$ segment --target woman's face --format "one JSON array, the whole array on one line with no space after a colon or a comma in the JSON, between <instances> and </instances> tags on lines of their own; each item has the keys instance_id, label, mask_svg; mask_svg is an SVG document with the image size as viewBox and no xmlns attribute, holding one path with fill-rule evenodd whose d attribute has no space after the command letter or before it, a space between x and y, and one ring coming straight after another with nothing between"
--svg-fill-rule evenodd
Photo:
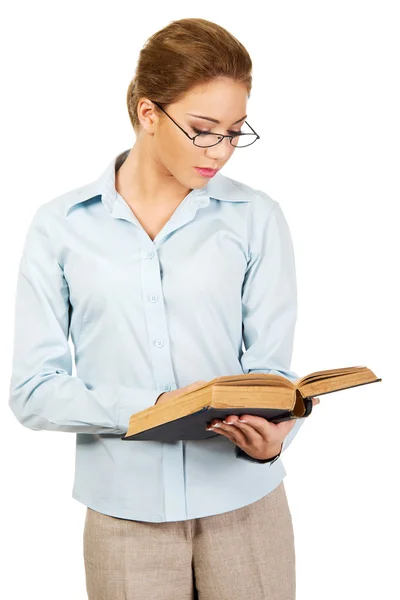
<instances>
[{"instance_id":1,"label":"woman's face","mask_svg":"<svg viewBox=\"0 0 400 600\"><path fill-rule=\"evenodd\" d=\"M147 140L150 145L150 151L158 166L167 175L171 175L185 187L189 189L201 188L210 180L198 172L195 167L222 169L235 150L227 137L218 144L207 148L197 147L166 114L154 113L154 105L144 100L141 108L146 132L151 134ZM248 98L247 89L244 85L230 79L223 78L198 86L185 95L180 101L165 107L166 112L192 137L200 131L225 134L240 131L246 118L246 107ZM199 116L208 117L219 122L200 118Z\"/></svg>"}]
</instances>

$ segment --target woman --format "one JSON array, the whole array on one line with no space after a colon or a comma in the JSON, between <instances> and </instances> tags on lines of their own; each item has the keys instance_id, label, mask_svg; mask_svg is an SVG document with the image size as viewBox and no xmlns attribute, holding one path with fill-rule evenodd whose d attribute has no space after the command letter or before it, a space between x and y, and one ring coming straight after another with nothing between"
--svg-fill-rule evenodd
<instances>
[{"instance_id":1,"label":"woman","mask_svg":"<svg viewBox=\"0 0 400 600\"><path fill-rule=\"evenodd\" d=\"M137 138L132 148L116 155L96 181L71 191L40 206L29 227L20 264L16 304L13 368L9 404L20 422L31 429L76 432L76 464L73 497L87 506L83 541L87 588L89 600L190 600L291 600L295 598L295 559L293 529L283 481L286 474L280 458L304 421L273 424L260 417L245 414L211 422L208 439L164 443L148 441L122 442L131 415L218 376L241 373L274 373L294 380L298 377L290 368L297 306L294 257L289 229L279 203L261 191L222 175L219 171L235 151L242 152L259 137L245 119L251 86L251 59L242 44L222 27L202 19L181 19L153 35L141 51L136 73L127 93L129 115ZM72 358L68 342L69 332L74 345L77 376L72 376Z\"/></svg>"}]
</instances>

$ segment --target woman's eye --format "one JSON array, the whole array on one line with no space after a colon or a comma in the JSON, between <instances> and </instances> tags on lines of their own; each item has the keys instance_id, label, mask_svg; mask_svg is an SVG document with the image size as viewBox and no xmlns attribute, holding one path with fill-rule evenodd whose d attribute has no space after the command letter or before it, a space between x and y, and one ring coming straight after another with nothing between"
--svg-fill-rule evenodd
<instances>
[{"instance_id":1,"label":"woman's eye","mask_svg":"<svg viewBox=\"0 0 400 600\"><path fill-rule=\"evenodd\" d=\"M197 128L193 127L192 126L193 131L197 134L207 134L212 132L209 130L201 130ZM239 131L235 131L231 130L227 132L230 135L239 135L243 132L241 130Z\"/></svg>"},{"instance_id":2,"label":"woman's eye","mask_svg":"<svg viewBox=\"0 0 400 600\"><path fill-rule=\"evenodd\" d=\"M197 134L202 133L210 133L210 130L200 130L194 127L192 127L193 131Z\"/></svg>"}]
</instances>

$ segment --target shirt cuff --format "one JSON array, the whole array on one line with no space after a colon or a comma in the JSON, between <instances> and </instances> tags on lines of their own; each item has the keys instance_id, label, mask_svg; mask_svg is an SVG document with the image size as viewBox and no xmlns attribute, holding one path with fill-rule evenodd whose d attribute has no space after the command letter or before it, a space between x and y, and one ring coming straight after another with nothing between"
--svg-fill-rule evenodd
<instances>
[{"instance_id":1,"label":"shirt cuff","mask_svg":"<svg viewBox=\"0 0 400 600\"><path fill-rule=\"evenodd\" d=\"M235 453L236 457L250 462L254 462L262 464L270 463L270 467L280 456L282 452L283 447L282 443L281 450L278 455L275 456L268 459L262 460L256 459L252 457L249 455L238 446L236 444L235 449Z\"/></svg>"}]
</instances>

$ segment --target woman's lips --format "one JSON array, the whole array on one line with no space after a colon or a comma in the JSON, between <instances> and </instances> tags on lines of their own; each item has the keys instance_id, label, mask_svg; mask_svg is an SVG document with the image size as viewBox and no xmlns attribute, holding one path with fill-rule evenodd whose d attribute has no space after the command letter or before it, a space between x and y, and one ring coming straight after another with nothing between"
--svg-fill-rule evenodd
<instances>
[{"instance_id":1,"label":"woman's lips","mask_svg":"<svg viewBox=\"0 0 400 600\"><path fill-rule=\"evenodd\" d=\"M218 169L210 169L195 167L196 171L203 176L209 178L214 176L218 171Z\"/></svg>"}]
</instances>

